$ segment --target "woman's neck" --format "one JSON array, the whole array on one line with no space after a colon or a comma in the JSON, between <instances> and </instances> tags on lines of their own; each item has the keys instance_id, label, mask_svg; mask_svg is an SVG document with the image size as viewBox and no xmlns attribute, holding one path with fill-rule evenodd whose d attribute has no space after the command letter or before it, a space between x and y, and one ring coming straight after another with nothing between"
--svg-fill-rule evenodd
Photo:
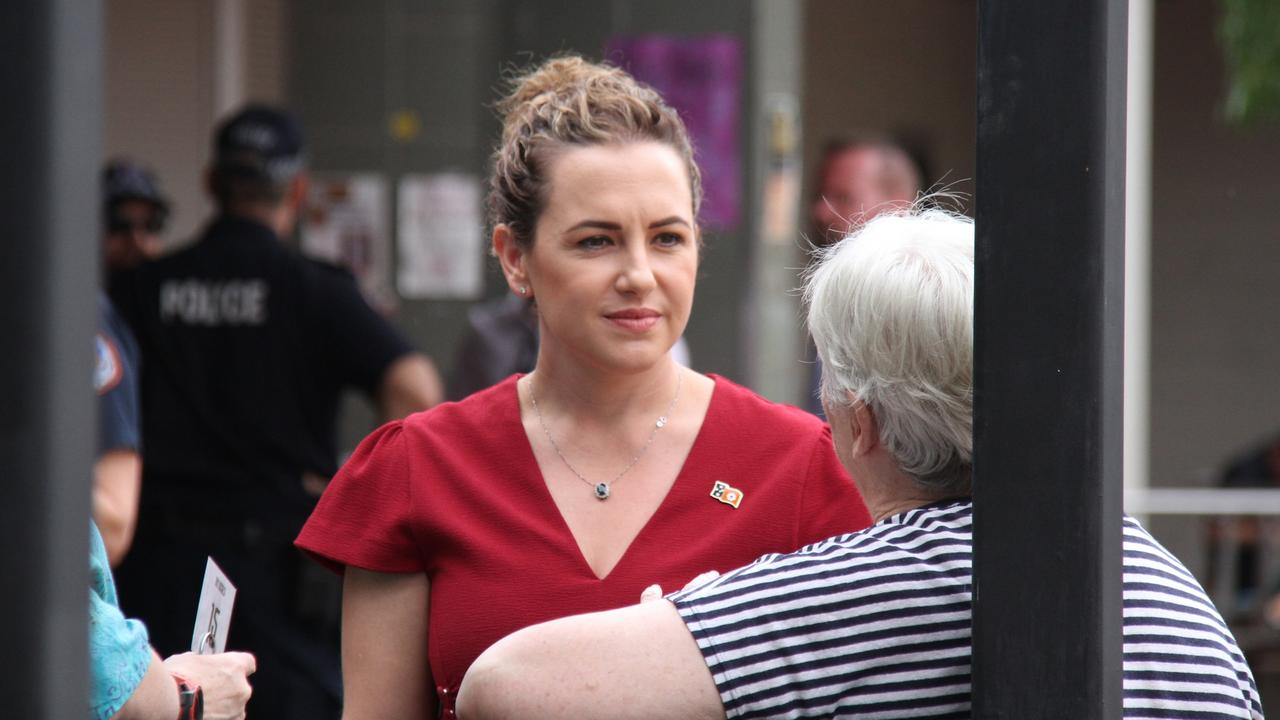
<instances>
[{"instance_id":1,"label":"woman's neck","mask_svg":"<svg viewBox=\"0 0 1280 720\"><path fill-rule=\"evenodd\" d=\"M653 367L637 372L608 371L553 357L540 352L536 368L526 380L543 413L569 416L581 423L616 423L618 419L635 414L661 414L670 404L679 384L679 374L684 370L666 354Z\"/></svg>"}]
</instances>

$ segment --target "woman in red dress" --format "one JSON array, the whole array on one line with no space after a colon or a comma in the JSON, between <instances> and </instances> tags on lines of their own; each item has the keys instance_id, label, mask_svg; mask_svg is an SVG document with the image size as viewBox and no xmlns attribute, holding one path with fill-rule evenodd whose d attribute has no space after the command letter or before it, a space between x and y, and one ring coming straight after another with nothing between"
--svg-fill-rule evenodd
<instances>
[{"instance_id":1,"label":"woman in red dress","mask_svg":"<svg viewBox=\"0 0 1280 720\"><path fill-rule=\"evenodd\" d=\"M345 570L343 616L344 718L452 716L454 694L468 666L489 644L517 629L553 618L632 604L650 583L677 589L705 569L736 567L769 552L783 552L868 525L867 511L835 456L827 426L803 411L770 403L723 378L703 375L674 363L668 352L687 326L699 267L701 179L680 117L655 92L616 68L561 57L520 78L502 105L505 132L494 155L489 202L493 248L513 293L536 300L541 340L536 368L474 395L384 426L363 442L329 487L296 543L334 569Z\"/></svg>"}]
</instances>

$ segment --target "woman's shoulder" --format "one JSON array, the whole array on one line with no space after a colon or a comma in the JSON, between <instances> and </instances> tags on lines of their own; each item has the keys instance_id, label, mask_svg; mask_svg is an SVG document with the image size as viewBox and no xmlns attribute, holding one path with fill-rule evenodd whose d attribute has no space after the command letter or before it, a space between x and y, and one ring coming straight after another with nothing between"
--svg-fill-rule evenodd
<instances>
[{"instance_id":1,"label":"woman's shoulder","mask_svg":"<svg viewBox=\"0 0 1280 720\"><path fill-rule=\"evenodd\" d=\"M715 391L712 401L712 407L718 410L717 415L745 424L767 422L773 431L784 430L795 432L821 432L826 425L820 418L800 408L766 399L752 390L722 376L714 374L708 374L715 383Z\"/></svg>"}]
</instances>

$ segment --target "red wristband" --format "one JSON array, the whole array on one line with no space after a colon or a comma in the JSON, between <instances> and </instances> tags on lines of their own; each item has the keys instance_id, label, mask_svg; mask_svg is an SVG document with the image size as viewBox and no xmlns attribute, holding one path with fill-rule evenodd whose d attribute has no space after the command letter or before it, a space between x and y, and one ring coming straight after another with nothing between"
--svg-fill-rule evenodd
<instances>
[{"instance_id":1,"label":"red wristband","mask_svg":"<svg viewBox=\"0 0 1280 720\"><path fill-rule=\"evenodd\" d=\"M178 720L203 720L203 692L201 687L196 683L176 673L171 674L177 685L179 701L179 709Z\"/></svg>"}]
</instances>

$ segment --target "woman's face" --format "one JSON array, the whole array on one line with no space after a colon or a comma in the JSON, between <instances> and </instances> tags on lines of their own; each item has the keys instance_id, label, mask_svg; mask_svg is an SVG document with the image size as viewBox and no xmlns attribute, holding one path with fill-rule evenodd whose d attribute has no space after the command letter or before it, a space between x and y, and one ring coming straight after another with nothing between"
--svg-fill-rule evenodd
<instances>
[{"instance_id":1,"label":"woman's face","mask_svg":"<svg viewBox=\"0 0 1280 720\"><path fill-rule=\"evenodd\" d=\"M547 203L535 226L533 246L527 251L498 248L509 278L516 287L527 285L536 299L540 316L542 353L568 353L581 362L610 370L637 371L651 367L667 353L684 331L692 305L698 261L698 236L692 212L691 188L684 163L674 149L656 142L635 142L617 145L573 147L559 151L549 162Z\"/></svg>"}]
</instances>

